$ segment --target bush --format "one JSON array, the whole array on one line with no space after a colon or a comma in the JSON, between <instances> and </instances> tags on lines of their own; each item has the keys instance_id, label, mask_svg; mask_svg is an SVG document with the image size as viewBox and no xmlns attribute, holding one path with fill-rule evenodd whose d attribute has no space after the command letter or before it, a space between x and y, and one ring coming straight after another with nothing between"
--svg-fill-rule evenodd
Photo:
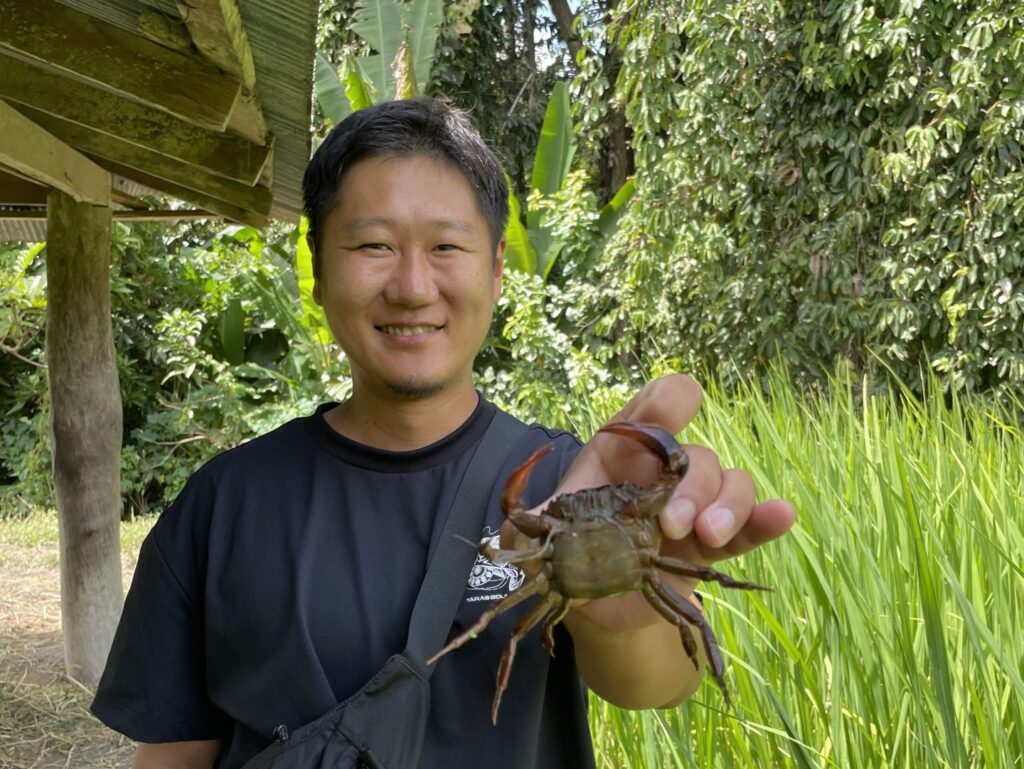
<instances>
[{"instance_id":1,"label":"bush","mask_svg":"<svg viewBox=\"0 0 1024 769\"><path fill-rule=\"evenodd\" d=\"M197 467L213 455L309 410L326 394L341 398L346 391L345 371L300 319L297 287L290 260L295 238L288 231L270 231L267 243L253 228L116 224L113 231L112 290L113 329L124 412L121 480L125 517L162 509ZM43 247L9 247L0 252L0 284L11 301L1 316L0 340L8 354L0 358L0 381L5 386L0 401L0 516L53 504L49 462L49 417L44 370L45 272Z\"/></svg>"},{"instance_id":2,"label":"bush","mask_svg":"<svg viewBox=\"0 0 1024 769\"><path fill-rule=\"evenodd\" d=\"M623 68L616 86L634 131L638 189L622 228L589 276L592 287L581 294L580 324L629 363L662 353L717 372L728 382L762 371L780 356L796 374L817 379L841 358L858 369L880 364L917 383L921 367L939 373L946 390L1004 391L1024 380L1024 170L1024 3L979 2L964 8L952 0L864 3L807 3L647 0L641 9L622 3L608 34L623 51Z\"/></svg>"}]
</instances>

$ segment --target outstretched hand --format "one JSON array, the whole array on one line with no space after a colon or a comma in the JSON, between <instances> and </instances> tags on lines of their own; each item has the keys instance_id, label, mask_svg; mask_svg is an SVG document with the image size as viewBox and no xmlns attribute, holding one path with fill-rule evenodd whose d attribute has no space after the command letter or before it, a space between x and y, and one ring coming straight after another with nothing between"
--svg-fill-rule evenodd
<instances>
[{"instance_id":1,"label":"outstretched hand","mask_svg":"<svg viewBox=\"0 0 1024 769\"><path fill-rule=\"evenodd\" d=\"M722 468L718 455L709 447L684 445L689 458L689 469L658 517L664 537L661 553L702 567L743 554L783 535L792 525L796 514L792 505L782 499L757 502L754 481L745 470ZM580 452L555 494L629 481L640 486L651 485L662 471L659 459L639 443L612 434L598 433ZM688 425L699 410L703 392L690 376L675 374L648 383L609 423L630 422L657 425L674 435ZM639 592L631 594L581 603L573 610L610 631L629 631L659 622L660 617ZM676 591L686 597L693 591L695 579L664 575ZM506 547L517 540L515 529L506 523L502 537ZM756 582L757 575L733 575Z\"/></svg>"}]
</instances>

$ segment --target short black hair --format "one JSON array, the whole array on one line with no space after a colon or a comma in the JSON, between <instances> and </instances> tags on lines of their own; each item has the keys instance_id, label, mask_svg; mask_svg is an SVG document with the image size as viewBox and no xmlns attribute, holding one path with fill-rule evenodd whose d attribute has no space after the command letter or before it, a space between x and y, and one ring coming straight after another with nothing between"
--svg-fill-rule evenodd
<instances>
[{"instance_id":1,"label":"short black hair","mask_svg":"<svg viewBox=\"0 0 1024 769\"><path fill-rule=\"evenodd\" d=\"M337 204L337 196L346 172L360 161L376 157L406 157L421 155L450 164L462 173L472 187L481 213L487 222L495 249L503 236L509 215L508 187L502 166L476 129L467 113L438 98L418 97L410 99L385 102L354 112L335 127L313 155L303 177L304 210L318 251L321 243L321 228L327 216ZM314 267L318 268L319 256L314 252Z\"/></svg>"}]
</instances>

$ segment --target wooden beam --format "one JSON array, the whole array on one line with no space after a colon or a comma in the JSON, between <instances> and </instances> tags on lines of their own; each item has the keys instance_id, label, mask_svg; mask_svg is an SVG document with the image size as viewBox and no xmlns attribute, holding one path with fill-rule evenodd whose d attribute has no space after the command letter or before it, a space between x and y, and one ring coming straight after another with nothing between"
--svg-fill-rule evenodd
<instances>
[{"instance_id":1,"label":"wooden beam","mask_svg":"<svg viewBox=\"0 0 1024 769\"><path fill-rule=\"evenodd\" d=\"M236 0L178 0L177 5L192 41L203 57L238 80L242 86L241 96L231 117L230 127L254 142L263 143L266 136L266 125L261 106L256 96L256 73L252 54L247 35Z\"/></svg>"},{"instance_id":2,"label":"wooden beam","mask_svg":"<svg viewBox=\"0 0 1024 769\"><path fill-rule=\"evenodd\" d=\"M62 191L77 201L101 205L109 205L111 185L110 175L57 138L4 102L0 100L0 163L39 183Z\"/></svg>"},{"instance_id":3,"label":"wooden beam","mask_svg":"<svg viewBox=\"0 0 1024 769\"><path fill-rule=\"evenodd\" d=\"M112 218L116 221L161 221L222 220L226 216L202 210L184 210L172 209L150 210L112 210ZM28 220L47 219L48 215L45 209L33 210L11 211L0 210L0 221L17 219Z\"/></svg>"},{"instance_id":4,"label":"wooden beam","mask_svg":"<svg viewBox=\"0 0 1024 769\"><path fill-rule=\"evenodd\" d=\"M162 12L145 11L138 17L137 26L140 33L148 39L166 47L185 53L192 53L194 49L191 39L187 31L180 22L172 20Z\"/></svg>"},{"instance_id":5,"label":"wooden beam","mask_svg":"<svg viewBox=\"0 0 1024 769\"><path fill-rule=\"evenodd\" d=\"M25 178L20 174L11 173L0 168L0 205L11 206L45 205L48 192L47 188ZM4 215L1 211L0 216Z\"/></svg>"},{"instance_id":6,"label":"wooden beam","mask_svg":"<svg viewBox=\"0 0 1024 769\"><path fill-rule=\"evenodd\" d=\"M182 201L186 201L206 210L221 215L230 220L263 229L267 224L268 216L252 212L209 195L150 176L143 171L125 166L113 161L96 158L96 162L117 176L132 180L154 189L161 189L167 194Z\"/></svg>"},{"instance_id":7,"label":"wooden beam","mask_svg":"<svg viewBox=\"0 0 1024 769\"><path fill-rule=\"evenodd\" d=\"M190 122L218 131L224 130L240 93L240 83L210 66L53 0L0 0L0 51L41 62L119 94L170 113Z\"/></svg>"},{"instance_id":8,"label":"wooden beam","mask_svg":"<svg viewBox=\"0 0 1024 769\"><path fill-rule=\"evenodd\" d=\"M261 186L250 186L226 179L195 166L189 165L107 134L103 134L54 116L21 105L23 112L56 136L84 153L140 170L153 177L159 178L178 186L188 188L258 214L265 215L269 213L272 201L272 190ZM155 189L166 190L167 184L157 184Z\"/></svg>"},{"instance_id":9,"label":"wooden beam","mask_svg":"<svg viewBox=\"0 0 1024 769\"><path fill-rule=\"evenodd\" d=\"M237 136L211 131L139 103L15 59L0 57L4 74L0 81L0 97L28 106L105 134L110 135L230 179L253 186L260 178L272 152L272 142L267 146L260 146Z\"/></svg>"}]
</instances>

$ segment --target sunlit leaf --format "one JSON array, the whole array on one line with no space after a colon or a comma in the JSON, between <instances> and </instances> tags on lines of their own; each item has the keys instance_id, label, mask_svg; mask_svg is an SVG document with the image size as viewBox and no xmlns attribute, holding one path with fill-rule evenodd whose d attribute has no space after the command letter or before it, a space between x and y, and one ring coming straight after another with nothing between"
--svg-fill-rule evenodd
<instances>
[{"instance_id":1,"label":"sunlit leaf","mask_svg":"<svg viewBox=\"0 0 1024 769\"><path fill-rule=\"evenodd\" d=\"M516 195L510 191L509 197L510 211L508 224L505 231L506 243L504 262L506 269L516 270L533 274L537 267L537 256L532 246L526 229L522 222L521 206Z\"/></svg>"},{"instance_id":2,"label":"sunlit leaf","mask_svg":"<svg viewBox=\"0 0 1024 769\"><path fill-rule=\"evenodd\" d=\"M340 122L352 111L350 100L346 97L344 84L332 65L319 53L315 56L314 79L314 89L318 103L325 117L334 125Z\"/></svg>"}]
</instances>

